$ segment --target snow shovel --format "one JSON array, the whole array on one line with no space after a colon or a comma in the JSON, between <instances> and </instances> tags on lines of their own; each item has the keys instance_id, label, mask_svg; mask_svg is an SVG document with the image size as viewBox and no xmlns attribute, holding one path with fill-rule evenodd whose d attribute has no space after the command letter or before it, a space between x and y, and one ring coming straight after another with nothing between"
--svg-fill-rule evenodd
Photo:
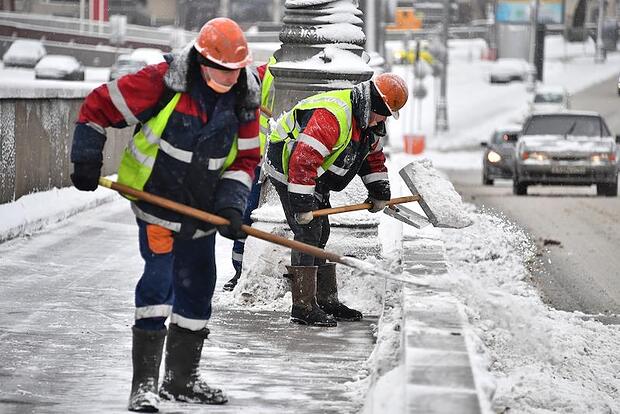
<instances>
[{"instance_id":1,"label":"snow shovel","mask_svg":"<svg viewBox=\"0 0 620 414\"><path fill-rule=\"evenodd\" d=\"M410 163L400 170L399 174L406 184L412 194L420 197L418 201L427 218L403 207L399 206L398 210L386 208L385 213L400 220L402 216L406 219L423 219L429 221L433 226L438 227L458 229L471 225L472 221L463 204L461 197L456 191L451 183L433 167L431 161L427 159L422 159Z\"/></svg>"},{"instance_id":2,"label":"snow shovel","mask_svg":"<svg viewBox=\"0 0 620 414\"><path fill-rule=\"evenodd\" d=\"M413 195L404 197L395 198L389 201L388 206L383 210L385 214L417 228L422 228L430 224L436 227L453 228L461 228L469 226L472 222L465 212L461 198L454 189L453 185L433 168L431 162L427 160L413 162L402 168L399 173ZM316 210L312 212L313 217L367 209L371 207L371 203L361 203L359 204ZM404 206L397 205L413 201L417 201L424 212L426 217Z\"/></svg>"},{"instance_id":3,"label":"snow shovel","mask_svg":"<svg viewBox=\"0 0 620 414\"><path fill-rule=\"evenodd\" d=\"M370 275L374 275L382 278L412 284L418 286L428 286L428 282L410 275L406 276L395 275L383 269L378 268L376 264L370 263L354 258L339 255L311 245L265 232L243 224L240 228L248 235L304 253L309 254L315 257L342 264ZM121 184L100 176L99 185L136 198L141 200L217 226L229 224L229 221L224 218L168 199Z\"/></svg>"}]
</instances>

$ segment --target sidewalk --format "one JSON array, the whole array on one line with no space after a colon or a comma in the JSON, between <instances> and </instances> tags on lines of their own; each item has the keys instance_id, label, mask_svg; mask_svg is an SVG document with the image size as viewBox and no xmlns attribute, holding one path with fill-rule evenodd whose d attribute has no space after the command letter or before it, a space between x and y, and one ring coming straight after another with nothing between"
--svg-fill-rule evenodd
<instances>
[{"instance_id":1,"label":"sidewalk","mask_svg":"<svg viewBox=\"0 0 620 414\"><path fill-rule=\"evenodd\" d=\"M73 217L30 236L17 238L0 244L0 279L3 283L0 295L0 413L125 413L131 378L131 326L133 322L133 288L141 269L132 214L126 200L117 200ZM163 403L161 413L176 413L356 413L363 403L364 382L353 383L365 376L364 365L374 346L372 327L377 318L369 317L358 323L341 323L334 329L311 328L290 324L286 312L258 312L221 308L215 309L209 327L212 333L203 350L202 371L209 383L223 388L230 395L230 403L222 407Z\"/></svg>"}]
</instances>

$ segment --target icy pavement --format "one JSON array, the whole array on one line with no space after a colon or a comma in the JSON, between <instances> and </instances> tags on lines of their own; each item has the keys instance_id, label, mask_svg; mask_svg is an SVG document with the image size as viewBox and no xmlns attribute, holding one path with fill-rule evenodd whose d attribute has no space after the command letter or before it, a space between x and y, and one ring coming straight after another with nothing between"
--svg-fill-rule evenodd
<instances>
[{"instance_id":1,"label":"icy pavement","mask_svg":"<svg viewBox=\"0 0 620 414\"><path fill-rule=\"evenodd\" d=\"M125 413L131 376L130 326L133 322L133 289L142 267L137 248L136 226L127 201L117 200L76 216L33 235L14 239L0 245L0 278L3 282L0 299L0 413ZM305 413L338 413L357 412L361 407L364 391L354 383L368 374L363 365L374 347L373 328L376 318L370 317L359 323L342 323L335 329L308 328L290 324L286 313L225 309L215 309L209 328L213 331L203 350L202 371L210 384L219 386L229 393L230 404L219 407L164 403L161 412L264 413L300 412L300 405ZM219 253L228 261L230 252L226 248ZM223 295L219 280L217 295Z\"/></svg>"}]
</instances>

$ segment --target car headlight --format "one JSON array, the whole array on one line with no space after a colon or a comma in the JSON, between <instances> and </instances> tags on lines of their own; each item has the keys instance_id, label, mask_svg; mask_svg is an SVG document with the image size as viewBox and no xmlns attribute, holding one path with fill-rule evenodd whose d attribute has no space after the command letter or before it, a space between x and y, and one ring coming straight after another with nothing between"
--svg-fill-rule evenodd
<instances>
[{"instance_id":1,"label":"car headlight","mask_svg":"<svg viewBox=\"0 0 620 414\"><path fill-rule=\"evenodd\" d=\"M487 153L487 158L489 162L494 163L500 162L502 158L501 155L494 151L489 151L488 155Z\"/></svg>"},{"instance_id":2,"label":"car headlight","mask_svg":"<svg viewBox=\"0 0 620 414\"><path fill-rule=\"evenodd\" d=\"M530 159L536 161L544 161L549 159L549 157L547 153L536 151L532 152L524 151L521 154L521 158L522 160L526 160Z\"/></svg>"},{"instance_id":3,"label":"car headlight","mask_svg":"<svg viewBox=\"0 0 620 414\"><path fill-rule=\"evenodd\" d=\"M611 152L612 153L596 153L591 155L590 158L591 162L596 163L615 161L615 153Z\"/></svg>"}]
</instances>

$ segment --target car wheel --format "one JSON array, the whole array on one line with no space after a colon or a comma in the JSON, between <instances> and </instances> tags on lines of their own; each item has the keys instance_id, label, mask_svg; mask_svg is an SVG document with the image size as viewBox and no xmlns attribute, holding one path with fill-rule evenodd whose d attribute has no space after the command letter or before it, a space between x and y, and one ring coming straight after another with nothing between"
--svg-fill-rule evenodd
<instances>
[{"instance_id":1,"label":"car wheel","mask_svg":"<svg viewBox=\"0 0 620 414\"><path fill-rule=\"evenodd\" d=\"M513 194L519 196L523 195L527 195L527 184L520 183L517 179L513 179Z\"/></svg>"},{"instance_id":2,"label":"car wheel","mask_svg":"<svg viewBox=\"0 0 620 414\"><path fill-rule=\"evenodd\" d=\"M483 174L482 182L484 186L489 186L494 184L494 180L487 177L486 170Z\"/></svg>"},{"instance_id":3,"label":"car wheel","mask_svg":"<svg viewBox=\"0 0 620 414\"><path fill-rule=\"evenodd\" d=\"M618 184L616 180L615 182L611 183L598 183L597 186L597 196L601 196L616 197L618 194Z\"/></svg>"}]
</instances>

